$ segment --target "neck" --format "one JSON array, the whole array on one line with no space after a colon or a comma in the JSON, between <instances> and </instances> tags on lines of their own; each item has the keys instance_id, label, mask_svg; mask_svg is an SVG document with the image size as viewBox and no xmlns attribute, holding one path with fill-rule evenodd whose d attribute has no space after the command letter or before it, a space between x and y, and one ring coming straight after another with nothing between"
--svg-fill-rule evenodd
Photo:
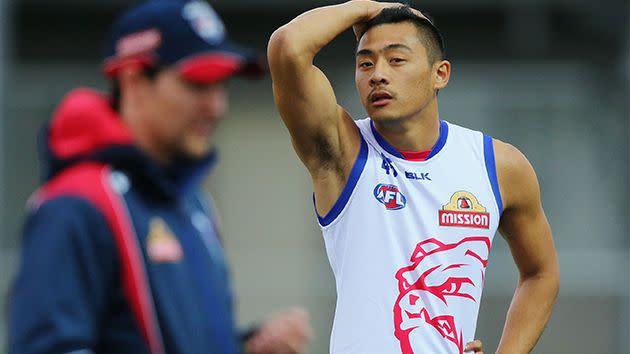
<instances>
[{"instance_id":1,"label":"neck","mask_svg":"<svg viewBox=\"0 0 630 354\"><path fill-rule=\"evenodd\" d=\"M121 118L125 123L134 137L135 145L146 154L161 165L165 166L172 162L172 157L164 147L155 137L151 130L144 123L147 121L140 116L128 110L121 109Z\"/></svg>"},{"instance_id":2,"label":"neck","mask_svg":"<svg viewBox=\"0 0 630 354\"><path fill-rule=\"evenodd\" d=\"M379 134L381 134L389 144L399 151L422 151L431 149L436 143L439 137L440 131L440 122L436 103L435 105L430 104L417 114L408 118L404 118L391 120L382 120L374 121L374 125Z\"/></svg>"}]
</instances>

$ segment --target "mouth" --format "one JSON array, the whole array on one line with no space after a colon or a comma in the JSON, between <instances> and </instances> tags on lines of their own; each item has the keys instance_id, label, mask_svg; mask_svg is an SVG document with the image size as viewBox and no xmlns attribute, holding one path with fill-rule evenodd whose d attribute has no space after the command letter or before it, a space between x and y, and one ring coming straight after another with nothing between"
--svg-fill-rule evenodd
<instances>
[{"instance_id":1,"label":"mouth","mask_svg":"<svg viewBox=\"0 0 630 354\"><path fill-rule=\"evenodd\" d=\"M382 90L376 90L378 91L374 91L369 95L368 99L371 105L375 107L381 107L385 106L390 103L393 99L393 97L389 92Z\"/></svg>"},{"instance_id":2,"label":"mouth","mask_svg":"<svg viewBox=\"0 0 630 354\"><path fill-rule=\"evenodd\" d=\"M196 136L203 138L208 138L216 128L216 124L214 122L200 121L201 122L197 122L192 128L192 130Z\"/></svg>"},{"instance_id":3,"label":"mouth","mask_svg":"<svg viewBox=\"0 0 630 354\"><path fill-rule=\"evenodd\" d=\"M401 322L397 324L400 331L408 331L407 335L412 335L412 331L421 330L427 330L431 328L436 331L439 336L461 348L463 343L460 330L457 328L454 317L450 315L431 315L428 309L420 299L420 294L414 294L410 293L401 299L398 305L401 311Z\"/></svg>"},{"instance_id":4,"label":"mouth","mask_svg":"<svg viewBox=\"0 0 630 354\"><path fill-rule=\"evenodd\" d=\"M407 314L410 316L418 316L429 325L436 329L444 339L450 341L459 346L460 342L460 338L458 336L456 325L453 316L439 316L431 317L426 308L423 308L419 314Z\"/></svg>"}]
</instances>

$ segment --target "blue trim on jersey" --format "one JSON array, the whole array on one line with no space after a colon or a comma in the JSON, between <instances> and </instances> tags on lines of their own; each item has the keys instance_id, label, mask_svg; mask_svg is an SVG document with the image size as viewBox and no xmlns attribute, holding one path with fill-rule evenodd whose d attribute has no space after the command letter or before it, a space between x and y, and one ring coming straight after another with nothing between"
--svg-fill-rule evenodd
<instances>
[{"instance_id":1,"label":"blue trim on jersey","mask_svg":"<svg viewBox=\"0 0 630 354\"><path fill-rule=\"evenodd\" d=\"M438 153L443 148L446 143L448 135L448 125L445 121L441 120L440 123L440 131L438 139L436 143L433 147L430 153L427 157L426 160L430 159ZM381 147L385 150L392 155L405 160L405 157L395 148L386 141L375 128L373 120L370 120L370 126L373 134L376 140Z\"/></svg>"},{"instance_id":2,"label":"blue trim on jersey","mask_svg":"<svg viewBox=\"0 0 630 354\"><path fill-rule=\"evenodd\" d=\"M448 124L444 121L440 120L440 132L439 137L436 143L432 149L430 154L427 156L426 160L430 159L431 158L437 154L443 148L446 143L448 135L449 127L448 129Z\"/></svg>"},{"instance_id":3,"label":"blue trim on jersey","mask_svg":"<svg viewBox=\"0 0 630 354\"><path fill-rule=\"evenodd\" d=\"M350 197L367 162L368 150L368 146L362 135L360 135L361 141L360 151L354 164L347 182L340 196L331 209L324 217L321 217L317 211L314 194L313 199L315 209L319 222L322 226L326 226L333 222L345 207Z\"/></svg>"},{"instance_id":4,"label":"blue trim on jersey","mask_svg":"<svg viewBox=\"0 0 630 354\"><path fill-rule=\"evenodd\" d=\"M373 120L370 120L370 126L373 134L376 140L381 147L385 150L392 155L402 159L406 158L395 148L388 143L378 132L375 128Z\"/></svg>"},{"instance_id":5,"label":"blue trim on jersey","mask_svg":"<svg viewBox=\"0 0 630 354\"><path fill-rule=\"evenodd\" d=\"M492 136L484 135L484 157L486 168L499 211L499 217L503 211L502 199L500 193L495 163L495 158L493 145L493 141Z\"/></svg>"}]
</instances>

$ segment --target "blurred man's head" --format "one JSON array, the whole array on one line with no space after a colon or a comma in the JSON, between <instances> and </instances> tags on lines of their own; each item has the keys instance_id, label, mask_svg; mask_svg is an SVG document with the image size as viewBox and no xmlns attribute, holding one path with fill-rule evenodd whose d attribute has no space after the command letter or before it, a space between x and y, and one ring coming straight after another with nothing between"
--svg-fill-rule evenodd
<instances>
[{"instance_id":1,"label":"blurred man's head","mask_svg":"<svg viewBox=\"0 0 630 354\"><path fill-rule=\"evenodd\" d=\"M425 17L406 6L385 8L381 13L365 24L357 48L355 77L356 85L366 111L374 120L388 120L410 117L420 112L436 98L437 91L447 85L450 74L450 64L444 58L444 46L441 36L433 24Z\"/></svg>"},{"instance_id":2,"label":"blurred man's head","mask_svg":"<svg viewBox=\"0 0 630 354\"><path fill-rule=\"evenodd\" d=\"M112 104L132 130L139 146L161 161L168 162L181 155L196 158L205 156L212 147L211 137L218 122L226 113L228 104L225 84L230 77L237 74L261 74L263 67L254 54L229 42L222 21L210 6L203 0L151 0L124 13L113 25L106 47L106 57L103 64L104 73L113 83Z\"/></svg>"}]
</instances>

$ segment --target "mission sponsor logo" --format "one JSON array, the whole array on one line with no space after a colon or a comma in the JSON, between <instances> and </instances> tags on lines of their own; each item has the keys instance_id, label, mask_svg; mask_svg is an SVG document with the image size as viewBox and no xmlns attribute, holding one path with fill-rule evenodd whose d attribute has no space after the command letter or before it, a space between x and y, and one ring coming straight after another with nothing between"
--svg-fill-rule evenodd
<instances>
[{"instance_id":1,"label":"mission sponsor logo","mask_svg":"<svg viewBox=\"0 0 630 354\"><path fill-rule=\"evenodd\" d=\"M388 184L378 184L374 190L374 195L377 200L385 206L387 210L396 210L404 208L406 205L406 200L405 196L401 193L396 185Z\"/></svg>"},{"instance_id":2,"label":"mission sponsor logo","mask_svg":"<svg viewBox=\"0 0 630 354\"><path fill-rule=\"evenodd\" d=\"M450 201L439 210L439 226L450 226L476 228L489 229L490 223L490 216L485 207L483 207L472 193L464 191L458 191L452 195Z\"/></svg>"}]
</instances>

